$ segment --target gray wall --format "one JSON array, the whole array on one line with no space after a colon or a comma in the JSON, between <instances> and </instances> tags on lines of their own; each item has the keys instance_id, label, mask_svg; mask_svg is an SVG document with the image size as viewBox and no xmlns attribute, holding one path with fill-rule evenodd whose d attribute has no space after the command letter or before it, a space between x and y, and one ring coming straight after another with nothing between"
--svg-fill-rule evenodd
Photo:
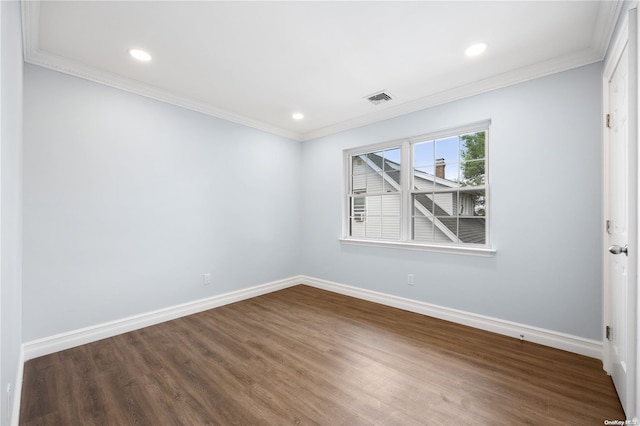
<instances>
[{"instance_id":1,"label":"gray wall","mask_svg":"<svg viewBox=\"0 0 640 426\"><path fill-rule=\"evenodd\" d=\"M299 143L38 67L25 66L24 215L24 342L299 274L320 278L597 340L601 339L601 247L600 80L601 64L594 64L312 141ZM341 245L342 149L405 137L491 118L490 143L491 237L498 254L491 258ZM213 273L213 285L202 286L202 273ZM406 286L406 274L415 274L415 286Z\"/></svg>"},{"instance_id":2,"label":"gray wall","mask_svg":"<svg viewBox=\"0 0 640 426\"><path fill-rule=\"evenodd\" d=\"M22 102L23 71L20 9L20 3L13 1L1 1L0 6L0 37L1 41L0 80L0 204L0 296L1 312L0 321L1 329L0 352L1 367L0 374L0 424L8 424L12 414L12 403L15 397L16 375L19 368L20 350L22 341L21 312L21 291L22 215L21 211L22 203ZM11 387L10 396L6 397L7 385Z\"/></svg>"},{"instance_id":3,"label":"gray wall","mask_svg":"<svg viewBox=\"0 0 640 426\"><path fill-rule=\"evenodd\" d=\"M31 65L25 65L24 204L24 341L28 341L288 277L300 273L299 262L300 143L160 102ZM202 274L212 273L212 284L204 287Z\"/></svg>"},{"instance_id":4,"label":"gray wall","mask_svg":"<svg viewBox=\"0 0 640 426\"><path fill-rule=\"evenodd\" d=\"M593 339L601 340L602 297L601 272L601 145L601 63L561 73L304 143L302 216L304 259L302 272L310 276L471 312ZM491 118L489 152L491 241L498 254L488 258L341 244L342 149L407 137L474 122ZM408 273L415 275L415 286L407 286Z\"/></svg>"}]
</instances>

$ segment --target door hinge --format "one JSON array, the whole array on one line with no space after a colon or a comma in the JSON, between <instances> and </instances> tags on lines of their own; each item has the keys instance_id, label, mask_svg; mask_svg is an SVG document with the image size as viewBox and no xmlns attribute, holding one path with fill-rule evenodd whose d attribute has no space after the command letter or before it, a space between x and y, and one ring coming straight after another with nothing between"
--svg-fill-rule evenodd
<instances>
[{"instance_id":1,"label":"door hinge","mask_svg":"<svg viewBox=\"0 0 640 426\"><path fill-rule=\"evenodd\" d=\"M610 326L606 326L606 339L610 341L612 340L612 330Z\"/></svg>"},{"instance_id":2,"label":"door hinge","mask_svg":"<svg viewBox=\"0 0 640 426\"><path fill-rule=\"evenodd\" d=\"M607 234L611 235L611 222L610 220L606 220L606 230Z\"/></svg>"},{"instance_id":3,"label":"door hinge","mask_svg":"<svg viewBox=\"0 0 640 426\"><path fill-rule=\"evenodd\" d=\"M610 114L606 114L605 120L607 129L608 128L611 128L611 116Z\"/></svg>"}]
</instances>

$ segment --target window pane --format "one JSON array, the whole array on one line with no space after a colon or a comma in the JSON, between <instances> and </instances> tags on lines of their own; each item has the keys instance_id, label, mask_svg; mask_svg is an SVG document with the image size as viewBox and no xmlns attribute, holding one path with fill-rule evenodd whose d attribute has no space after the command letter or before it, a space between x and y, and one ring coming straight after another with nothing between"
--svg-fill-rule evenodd
<instances>
[{"instance_id":1,"label":"window pane","mask_svg":"<svg viewBox=\"0 0 640 426\"><path fill-rule=\"evenodd\" d=\"M485 178L485 164L484 160L476 160L472 161L463 162L460 166L460 181L463 186L474 186L483 185L486 183Z\"/></svg>"},{"instance_id":2,"label":"window pane","mask_svg":"<svg viewBox=\"0 0 640 426\"><path fill-rule=\"evenodd\" d=\"M400 217L400 209L401 199L399 194L397 195L393 195L385 196L381 197L381 214L385 216L389 216Z\"/></svg>"},{"instance_id":3,"label":"window pane","mask_svg":"<svg viewBox=\"0 0 640 426\"><path fill-rule=\"evenodd\" d=\"M352 193L355 194L365 193L366 191L366 175L362 174L358 175L353 175L352 178Z\"/></svg>"},{"instance_id":4,"label":"window pane","mask_svg":"<svg viewBox=\"0 0 640 426\"><path fill-rule=\"evenodd\" d=\"M446 163L440 159L436 159L435 172L436 178L442 179L446 179L448 181L456 183L458 182L459 174L459 165L456 163ZM444 184L441 181L440 184Z\"/></svg>"},{"instance_id":5,"label":"window pane","mask_svg":"<svg viewBox=\"0 0 640 426\"><path fill-rule=\"evenodd\" d=\"M351 198L351 217L358 218L376 216L387 216L400 217L400 205L401 199L399 194L392 194L394 195L366 197L355 197Z\"/></svg>"},{"instance_id":6,"label":"window pane","mask_svg":"<svg viewBox=\"0 0 640 426\"><path fill-rule=\"evenodd\" d=\"M366 213L366 207L365 198L351 198L351 210L350 217L356 222L364 222Z\"/></svg>"},{"instance_id":7,"label":"window pane","mask_svg":"<svg viewBox=\"0 0 640 426\"><path fill-rule=\"evenodd\" d=\"M401 151L399 147L383 151L377 151L364 154L355 155L351 157L351 163L352 171L351 182L352 194L375 194L393 192L399 192L401 183L400 180L400 161Z\"/></svg>"},{"instance_id":8,"label":"window pane","mask_svg":"<svg viewBox=\"0 0 640 426\"><path fill-rule=\"evenodd\" d=\"M381 175L377 173L371 174L366 174L366 193L381 193L383 190L383 179Z\"/></svg>"},{"instance_id":9,"label":"window pane","mask_svg":"<svg viewBox=\"0 0 640 426\"><path fill-rule=\"evenodd\" d=\"M433 195L434 205L434 212L436 216L453 216L457 215L457 207L458 201L457 192L453 191L454 192L448 192L436 193Z\"/></svg>"},{"instance_id":10,"label":"window pane","mask_svg":"<svg viewBox=\"0 0 640 426\"><path fill-rule=\"evenodd\" d=\"M382 239L389 239L398 240L400 237L400 217L390 217L384 216L382 219Z\"/></svg>"},{"instance_id":11,"label":"window pane","mask_svg":"<svg viewBox=\"0 0 640 426\"><path fill-rule=\"evenodd\" d=\"M383 165L383 157L384 153L381 151L377 151L379 152L375 152L367 154L368 159L378 170L382 170L384 166ZM371 164L368 166L371 167Z\"/></svg>"},{"instance_id":12,"label":"window pane","mask_svg":"<svg viewBox=\"0 0 640 426\"><path fill-rule=\"evenodd\" d=\"M434 186L435 166L428 166L422 167L414 168L414 175L413 177L414 189L425 190L433 190Z\"/></svg>"},{"instance_id":13,"label":"window pane","mask_svg":"<svg viewBox=\"0 0 640 426\"><path fill-rule=\"evenodd\" d=\"M368 216L365 225L365 238L381 238L382 234L381 230L382 224L382 218L379 216Z\"/></svg>"},{"instance_id":14,"label":"window pane","mask_svg":"<svg viewBox=\"0 0 640 426\"><path fill-rule=\"evenodd\" d=\"M450 138L440 139L435 141L435 154L436 164L438 161L438 159L443 159L445 163L459 163L458 146L458 136L448 137Z\"/></svg>"},{"instance_id":15,"label":"window pane","mask_svg":"<svg viewBox=\"0 0 640 426\"><path fill-rule=\"evenodd\" d=\"M352 197L351 202L350 225L350 236L356 237L377 238L398 240L400 238L401 220L400 216L401 208L401 199L400 194L392 194L394 195L380 196Z\"/></svg>"},{"instance_id":16,"label":"window pane","mask_svg":"<svg viewBox=\"0 0 640 426\"><path fill-rule=\"evenodd\" d=\"M440 236L439 241L448 242L458 242L458 218L454 216L454 217L447 216L445 217L436 217L434 224L438 232L436 236Z\"/></svg>"},{"instance_id":17,"label":"window pane","mask_svg":"<svg viewBox=\"0 0 640 426\"><path fill-rule=\"evenodd\" d=\"M360 223L353 223L352 221L349 236L352 237L362 238L365 237L364 226L365 228L364 222Z\"/></svg>"},{"instance_id":18,"label":"window pane","mask_svg":"<svg viewBox=\"0 0 640 426\"><path fill-rule=\"evenodd\" d=\"M420 242L433 242L433 214L432 216L433 207L432 194L414 194L412 202L412 240Z\"/></svg>"},{"instance_id":19,"label":"window pane","mask_svg":"<svg viewBox=\"0 0 640 426\"><path fill-rule=\"evenodd\" d=\"M382 220L382 239L400 239L400 224L401 202L400 194L395 194L381 197L381 209L383 217Z\"/></svg>"},{"instance_id":20,"label":"window pane","mask_svg":"<svg viewBox=\"0 0 640 426\"><path fill-rule=\"evenodd\" d=\"M351 220L350 218L350 236L355 237L365 237L365 221L359 221L352 218Z\"/></svg>"},{"instance_id":21,"label":"window pane","mask_svg":"<svg viewBox=\"0 0 640 426\"><path fill-rule=\"evenodd\" d=\"M433 165L435 163L434 150L434 141L425 142L414 144L414 155L413 159L414 167Z\"/></svg>"},{"instance_id":22,"label":"window pane","mask_svg":"<svg viewBox=\"0 0 640 426\"><path fill-rule=\"evenodd\" d=\"M372 216L381 216L382 210L381 196L369 196L365 197L366 203L366 211L367 217Z\"/></svg>"},{"instance_id":23,"label":"window pane","mask_svg":"<svg viewBox=\"0 0 640 426\"><path fill-rule=\"evenodd\" d=\"M412 240L419 242L434 242L433 223L432 219L426 217L426 216L418 214L412 218L412 233L413 231Z\"/></svg>"},{"instance_id":24,"label":"window pane","mask_svg":"<svg viewBox=\"0 0 640 426\"><path fill-rule=\"evenodd\" d=\"M485 132L478 132L474 133L460 136L460 145L461 155L460 153L461 160L466 161L481 159L484 159L485 155Z\"/></svg>"},{"instance_id":25,"label":"window pane","mask_svg":"<svg viewBox=\"0 0 640 426\"><path fill-rule=\"evenodd\" d=\"M385 172L386 176L383 182L383 192L397 192L400 187L400 171L392 170Z\"/></svg>"},{"instance_id":26,"label":"window pane","mask_svg":"<svg viewBox=\"0 0 640 426\"><path fill-rule=\"evenodd\" d=\"M433 207L435 215L434 222L434 240L438 242L449 243L458 243L458 203L458 191L452 191L450 192L436 193L433 195L434 205Z\"/></svg>"},{"instance_id":27,"label":"window pane","mask_svg":"<svg viewBox=\"0 0 640 426\"><path fill-rule=\"evenodd\" d=\"M350 198L350 230L349 235L356 237L365 237L365 229L366 207L365 198L359 197L357 198Z\"/></svg>"},{"instance_id":28,"label":"window pane","mask_svg":"<svg viewBox=\"0 0 640 426\"><path fill-rule=\"evenodd\" d=\"M458 234L460 242L471 244L486 244L486 222L485 218L476 217L476 218L461 218L459 220L459 229Z\"/></svg>"},{"instance_id":29,"label":"window pane","mask_svg":"<svg viewBox=\"0 0 640 426\"><path fill-rule=\"evenodd\" d=\"M433 194L414 194L412 203L414 212L414 215L422 214L428 216L433 214L433 200L432 202Z\"/></svg>"},{"instance_id":30,"label":"window pane","mask_svg":"<svg viewBox=\"0 0 640 426\"><path fill-rule=\"evenodd\" d=\"M367 172L367 167L365 162L363 158L365 156L361 156L359 155L357 156L352 156L352 175L356 175L363 174Z\"/></svg>"},{"instance_id":31,"label":"window pane","mask_svg":"<svg viewBox=\"0 0 640 426\"><path fill-rule=\"evenodd\" d=\"M459 197L459 203L458 214L461 216L486 216L485 199L485 191L481 190L469 191L465 190L460 192Z\"/></svg>"},{"instance_id":32,"label":"window pane","mask_svg":"<svg viewBox=\"0 0 640 426\"><path fill-rule=\"evenodd\" d=\"M393 149L384 151L384 157L386 161L387 159L387 163L391 163L397 165L399 165L401 161L401 152L400 148L397 148Z\"/></svg>"},{"instance_id":33,"label":"window pane","mask_svg":"<svg viewBox=\"0 0 640 426\"><path fill-rule=\"evenodd\" d=\"M400 148L395 148L393 149L384 151L384 166L383 170L385 174L385 178L383 184L383 192L397 192L400 186L400 172L401 152Z\"/></svg>"}]
</instances>

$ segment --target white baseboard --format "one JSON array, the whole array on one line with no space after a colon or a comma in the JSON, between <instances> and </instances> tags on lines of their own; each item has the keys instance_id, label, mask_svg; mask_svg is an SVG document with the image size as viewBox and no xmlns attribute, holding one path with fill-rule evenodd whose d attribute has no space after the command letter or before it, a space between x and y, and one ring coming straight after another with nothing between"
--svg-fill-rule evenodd
<instances>
[{"instance_id":1,"label":"white baseboard","mask_svg":"<svg viewBox=\"0 0 640 426\"><path fill-rule=\"evenodd\" d=\"M23 344L23 358L27 360L138 329L272 292L300 284L306 285L441 319L464 325L556 348L602 360L603 346L602 342L558 332L427 303L306 276L300 275L285 279L167 308L35 340Z\"/></svg>"},{"instance_id":2,"label":"white baseboard","mask_svg":"<svg viewBox=\"0 0 640 426\"><path fill-rule=\"evenodd\" d=\"M23 353L25 361L42 356L128 332L218 307L265 294L300 284L299 277L293 277L276 281L199 300L100 324L23 343Z\"/></svg>"},{"instance_id":3,"label":"white baseboard","mask_svg":"<svg viewBox=\"0 0 640 426\"><path fill-rule=\"evenodd\" d=\"M603 352L602 342L558 332L440 306L302 275L293 277L158 310L23 343L20 355L12 407L11 426L18 426L20 410L24 365L25 361L38 357L178 318L301 284L417 313L524 340L602 360Z\"/></svg>"},{"instance_id":4,"label":"white baseboard","mask_svg":"<svg viewBox=\"0 0 640 426\"><path fill-rule=\"evenodd\" d=\"M11 426L19 426L19 421L21 398L22 387L23 383L24 365L25 360L24 353L24 347L21 347L19 356L14 388L13 395L12 411L10 423Z\"/></svg>"},{"instance_id":5,"label":"white baseboard","mask_svg":"<svg viewBox=\"0 0 640 426\"><path fill-rule=\"evenodd\" d=\"M305 276L299 276L296 281L303 284L341 294L405 310L496 333L591 357L602 360L603 350L603 345L601 341L594 340L518 323L467 312L369 290Z\"/></svg>"}]
</instances>

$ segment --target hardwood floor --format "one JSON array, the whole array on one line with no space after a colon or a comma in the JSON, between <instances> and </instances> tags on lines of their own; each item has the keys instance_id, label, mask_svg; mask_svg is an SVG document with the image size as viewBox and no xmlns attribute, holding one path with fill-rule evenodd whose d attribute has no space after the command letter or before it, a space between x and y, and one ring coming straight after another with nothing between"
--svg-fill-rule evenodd
<instances>
[{"instance_id":1,"label":"hardwood floor","mask_svg":"<svg viewBox=\"0 0 640 426\"><path fill-rule=\"evenodd\" d=\"M610 378L597 360L308 287L298 286L28 361L25 365L20 425L34 425L354 425L602 425L606 419L623 419L623 413Z\"/></svg>"}]
</instances>

